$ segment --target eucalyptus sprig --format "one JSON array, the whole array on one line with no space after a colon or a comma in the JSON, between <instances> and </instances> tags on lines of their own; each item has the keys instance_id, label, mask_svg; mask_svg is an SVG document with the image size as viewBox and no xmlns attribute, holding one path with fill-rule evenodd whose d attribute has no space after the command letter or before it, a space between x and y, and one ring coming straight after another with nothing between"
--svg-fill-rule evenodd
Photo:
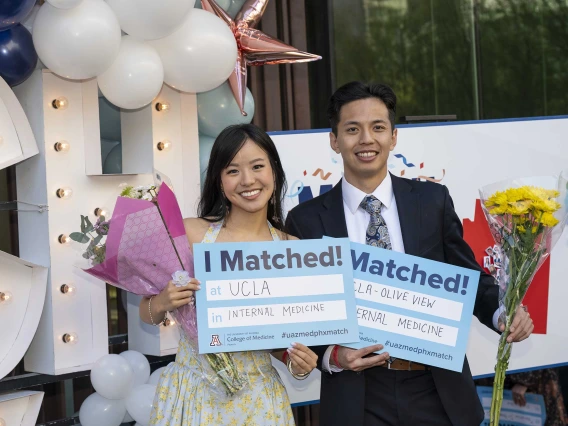
<instances>
[{"instance_id":1,"label":"eucalyptus sprig","mask_svg":"<svg viewBox=\"0 0 568 426\"><path fill-rule=\"evenodd\" d=\"M101 243L102 240L108 233L110 223L106 221L104 216L99 216L94 226L87 216L81 215L81 232L72 232L69 236L72 240L81 244L89 244L82 256L84 258L91 261L93 265L101 264L105 259L106 249L106 245Z\"/></svg>"}]
</instances>

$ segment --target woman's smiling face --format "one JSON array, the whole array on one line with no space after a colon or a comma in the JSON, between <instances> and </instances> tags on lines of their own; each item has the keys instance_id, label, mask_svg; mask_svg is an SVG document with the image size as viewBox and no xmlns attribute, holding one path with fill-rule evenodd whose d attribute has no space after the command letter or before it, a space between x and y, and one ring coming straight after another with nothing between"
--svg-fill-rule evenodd
<instances>
[{"instance_id":1,"label":"woman's smiling face","mask_svg":"<svg viewBox=\"0 0 568 426\"><path fill-rule=\"evenodd\" d=\"M266 152L259 147L256 143L248 139L232 160L228 167L223 170L221 174L221 181L223 190L227 199L231 204L233 209L237 208L250 213L254 213L267 208L270 199L274 191L274 178L272 168Z\"/></svg>"}]
</instances>

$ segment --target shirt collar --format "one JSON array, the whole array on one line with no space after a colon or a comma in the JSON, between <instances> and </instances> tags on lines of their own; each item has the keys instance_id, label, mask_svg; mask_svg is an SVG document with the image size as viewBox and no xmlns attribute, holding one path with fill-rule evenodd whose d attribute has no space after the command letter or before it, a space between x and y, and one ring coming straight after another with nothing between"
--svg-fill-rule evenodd
<instances>
[{"instance_id":1,"label":"shirt collar","mask_svg":"<svg viewBox=\"0 0 568 426\"><path fill-rule=\"evenodd\" d=\"M373 195L388 209L392 203L393 193L392 181L390 173L387 172L385 179L381 183L373 192L372 194L367 194L350 184L344 177L342 180L342 188L343 200L353 215L356 211L359 208L360 204L367 195Z\"/></svg>"}]
</instances>

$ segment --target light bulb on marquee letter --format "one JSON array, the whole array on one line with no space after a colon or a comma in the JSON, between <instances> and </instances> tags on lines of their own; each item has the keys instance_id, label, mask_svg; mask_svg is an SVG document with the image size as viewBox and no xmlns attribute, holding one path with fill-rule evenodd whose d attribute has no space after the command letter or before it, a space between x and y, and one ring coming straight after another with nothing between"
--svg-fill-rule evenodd
<instances>
[{"instance_id":1,"label":"light bulb on marquee letter","mask_svg":"<svg viewBox=\"0 0 568 426\"><path fill-rule=\"evenodd\" d=\"M108 212L103 208L97 207L96 209L95 207L94 214L97 218L98 217L102 216L106 218L108 216Z\"/></svg>"},{"instance_id":2,"label":"light bulb on marquee letter","mask_svg":"<svg viewBox=\"0 0 568 426\"><path fill-rule=\"evenodd\" d=\"M52 101L52 107L59 110L64 110L68 107L69 103L68 99L64 97L58 97Z\"/></svg>"},{"instance_id":3,"label":"light bulb on marquee letter","mask_svg":"<svg viewBox=\"0 0 568 426\"><path fill-rule=\"evenodd\" d=\"M13 297L12 293L11 293L7 291L3 291L5 292L0 292L0 304L8 304L12 302Z\"/></svg>"},{"instance_id":4,"label":"light bulb on marquee letter","mask_svg":"<svg viewBox=\"0 0 568 426\"><path fill-rule=\"evenodd\" d=\"M155 105L156 110L160 112L167 112L171 109L171 105L168 102L164 101L162 102L157 102Z\"/></svg>"},{"instance_id":5,"label":"light bulb on marquee letter","mask_svg":"<svg viewBox=\"0 0 568 426\"><path fill-rule=\"evenodd\" d=\"M76 333L65 333L62 337L62 341L67 344L74 344L78 341L78 337Z\"/></svg>"},{"instance_id":6,"label":"light bulb on marquee letter","mask_svg":"<svg viewBox=\"0 0 568 426\"><path fill-rule=\"evenodd\" d=\"M68 236L64 234L60 234L58 238L58 242L61 244L68 244L71 240L72 239Z\"/></svg>"},{"instance_id":7,"label":"light bulb on marquee letter","mask_svg":"<svg viewBox=\"0 0 568 426\"><path fill-rule=\"evenodd\" d=\"M167 139L159 142L158 141L157 148L160 151L167 151L171 149L172 143L168 140Z\"/></svg>"},{"instance_id":8,"label":"light bulb on marquee letter","mask_svg":"<svg viewBox=\"0 0 568 426\"><path fill-rule=\"evenodd\" d=\"M55 151L60 152L68 152L70 148L70 145L67 141L63 140L62 140L55 143L54 146Z\"/></svg>"},{"instance_id":9,"label":"light bulb on marquee letter","mask_svg":"<svg viewBox=\"0 0 568 426\"><path fill-rule=\"evenodd\" d=\"M72 189L67 187L65 187L57 189L56 194L58 198L62 198L67 199L71 197L73 193Z\"/></svg>"},{"instance_id":10,"label":"light bulb on marquee letter","mask_svg":"<svg viewBox=\"0 0 568 426\"><path fill-rule=\"evenodd\" d=\"M76 293L76 287L72 284L64 284L60 286L60 289L61 293L70 296L74 296Z\"/></svg>"}]
</instances>

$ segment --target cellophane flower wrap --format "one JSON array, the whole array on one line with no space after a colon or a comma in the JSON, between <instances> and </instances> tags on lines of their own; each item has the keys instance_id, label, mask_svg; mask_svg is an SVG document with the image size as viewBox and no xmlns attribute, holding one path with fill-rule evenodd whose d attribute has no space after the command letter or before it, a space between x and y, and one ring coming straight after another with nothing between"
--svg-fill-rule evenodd
<instances>
[{"instance_id":1,"label":"cellophane flower wrap","mask_svg":"<svg viewBox=\"0 0 568 426\"><path fill-rule=\"evenodd\" d=\"M90 267L83 270L89 274L117 287L141 296L150 297L159 294L171 280L177 285L187 285L189 278L194 276L193 260L180 209L174 194L166 184L162 183L159 189L152 185L137 187L126 186L117 200L111 219L107 221L104 217L99 217L95 224L91 223L87 216L81 216L81 231L70 234L71 239L86 246L82 257L89 262ZM174 310L171 314L185 335L195 356L199 360L202 377L219 397L233 396L246 385L247 379L239 373L231 354L198 354L196 310L194 304L189 304Z\"/></svg>"},{"instance_id":2,"label":"cellophane flower wrap","mask_svg":"<svg viewBox=\"0 0 568 426\"><path fill-rule=\"evenodd\" d=\"M500 250L500 270L496 281L499 286L499 323L505 327L499 341L495 371L495 376L490 416L490 425L498 426L499 422L503 393L503 385L511 354L512 344L507 342L513 318L525 295L531 282L539 268L548 257L553 247L563 232L567 216L566 207L567 174L565 170L560 176L551 176L524 178L504 181L484 187L480 191L482 206L491 232Z\"/></svg>"}]
</instances>

